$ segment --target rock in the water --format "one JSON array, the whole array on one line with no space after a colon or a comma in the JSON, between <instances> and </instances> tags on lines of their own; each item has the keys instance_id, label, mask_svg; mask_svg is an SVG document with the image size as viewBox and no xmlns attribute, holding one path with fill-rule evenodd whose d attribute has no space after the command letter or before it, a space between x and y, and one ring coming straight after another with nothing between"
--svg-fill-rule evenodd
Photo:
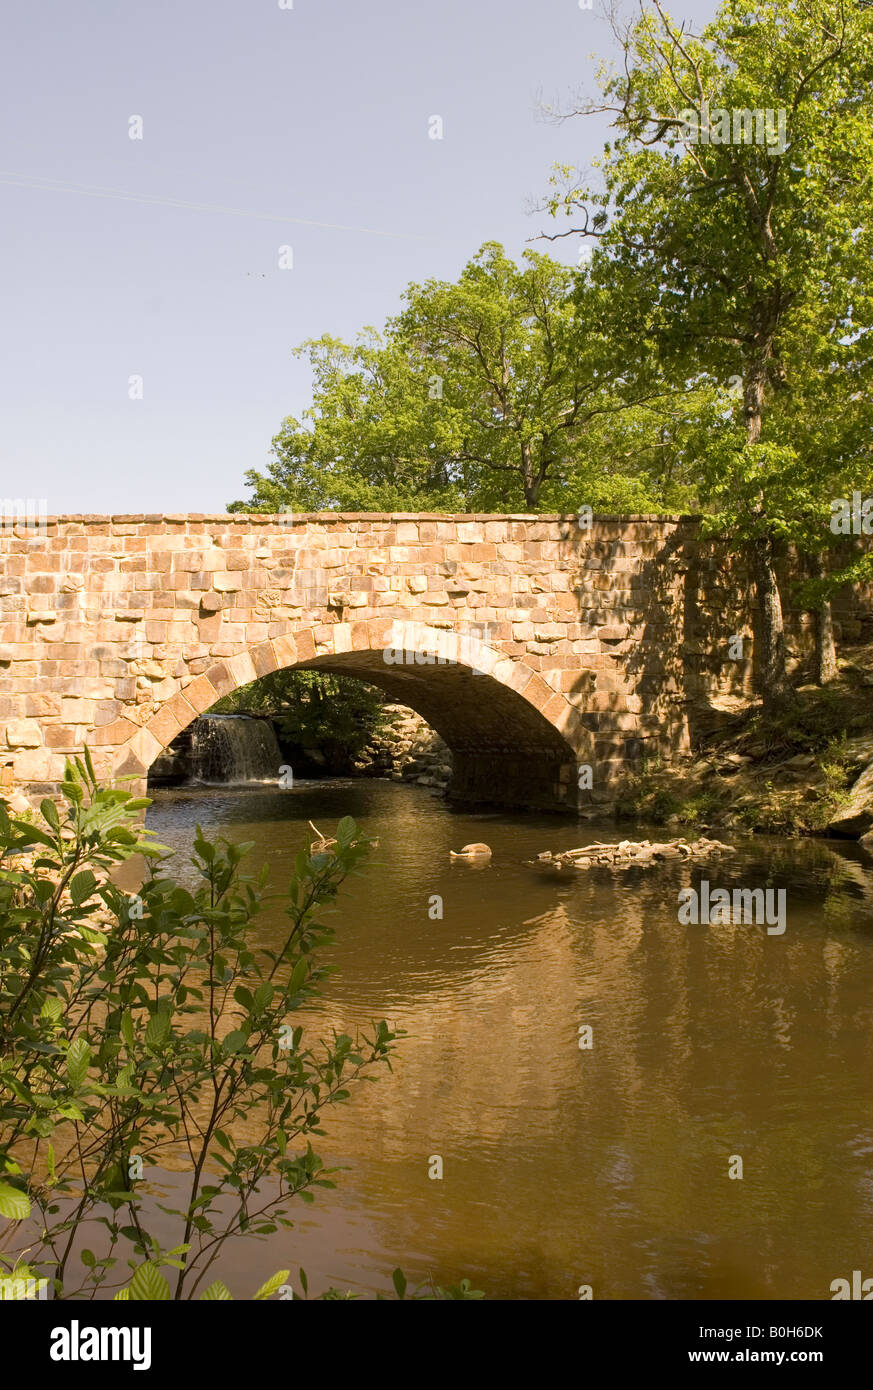
<instances>
[{"instance_id":1,"label":"rock in the water","mask_svg":"<svg viewBox=\"0 0 873 1390\"><path fill-rule=\"evenodd\" d=\"M491 857L492 851L488 845L480 842L475 842L464 846L460 852L450 851L450 858L457 859L485 859Z\"/></svg>"},{"instance_id":2,"label":"rock in the water","mask_svg":"<svg viewBox=\"0 0 873 1390\"><path fill-rule=\"evenodd\" d=\"M704 860L714 855L735 853L734 848L702 835L696 842L689 842L684 838L662 843L623 841L617 844L598 843L555 854L549 851L539 854L536 861L528 861L533 867L560 872L571 870L585 870L595 866L619 869L633 866L646 867L672 860Z\"/></svg>"}]
</instances>

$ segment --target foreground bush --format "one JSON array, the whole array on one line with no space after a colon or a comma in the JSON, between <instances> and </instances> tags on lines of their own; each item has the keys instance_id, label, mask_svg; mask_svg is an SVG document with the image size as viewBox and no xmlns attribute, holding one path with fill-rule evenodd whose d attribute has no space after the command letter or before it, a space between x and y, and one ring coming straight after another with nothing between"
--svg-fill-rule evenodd
<instances>
[{"instance_id":1,"label":"foreground bush","mask_svg":"<svg viewBox=\"0 0 873 1390\"><path fill-rule=\"evenodd\" d=\"M198 829L193 856L199 882L191 892L163 871L162 850L137 823L149 801L98 785L88 754L66 766L63 810L44 800L38 824L10 818L0 802L0 1219L0 1271L50 1279L56 1297L118 1296L132 1298L230 1298L224 1284L208 1278L227 1241L239 1235L267 1235L289 1225L291 1200L314 1201L314 1188L335 1186L311 1144L326 1111L389 1063L395 1037L383 1020L361 1039L339 1034L310 1046L290 1020L326 974L314 955L334 934L318 918L369 846L350 818L340 821L330 850L297 854L287 895L266 893L267 870L252 878L240 870L249 846L207 840ZM150 1167L169 1157L189 1174L180 1206L159 1205L142 1190ZM254 945L253 924L267 902L284 895L287 932L277 951ZM106 875L134 855L145 855L153 867L137 895L124 894ZM158 1213L171 1216L179 1240L165 1250L154 1233ZM454 1290L433 1289L430 1297L479 1297L465 1281ZM253 1297L268 1297L283 1285L289 1271L278 1271ZM394 1286L402 1297L406 1281L397 1273Z\"/></svg>"}]
</instances>

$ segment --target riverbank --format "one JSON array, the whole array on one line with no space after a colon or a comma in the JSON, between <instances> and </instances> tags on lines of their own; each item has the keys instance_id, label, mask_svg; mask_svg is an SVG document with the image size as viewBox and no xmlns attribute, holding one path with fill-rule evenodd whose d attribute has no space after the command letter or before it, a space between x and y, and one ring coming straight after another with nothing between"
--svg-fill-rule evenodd
<instances>
[{"instance_id":1,"label":"riverbank","mask_svg":"<svg viewBox=\"0 0 873 1390\"><path fill-rule=\"evenodd\" d=\"M615 811L619 820L703 828L732 827L768 834L834 836L860 840L873 830L873 646L853 649L851 660L840 660L838 677L825 688L807 684L797 690L797 705L778 718L766 718L759 708L737 701L737 708L720 710L721 728L698 739L694 753L665 764L645 761L622 781Z\"/></svg>"},{"instance_id":2,"label":"riverbank","mask_svg":"<svg viewBox=\"0 0 873 1390\"><path fill-rule=\"evenodd\" d=\"M371 777L387 777L391 780L410 782L439 791L447 789L452 773L452 752L440 737L415 710L401 704L389 703L382 706L378 728L351 762L350 772L355 775Z\"/></svg>"}]
</instances>

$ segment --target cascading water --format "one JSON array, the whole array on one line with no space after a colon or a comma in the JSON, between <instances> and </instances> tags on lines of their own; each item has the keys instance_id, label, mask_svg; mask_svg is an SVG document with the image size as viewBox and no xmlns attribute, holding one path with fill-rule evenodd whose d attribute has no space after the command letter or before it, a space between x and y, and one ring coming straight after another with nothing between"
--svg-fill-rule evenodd
<instances>
[{"instance_id":1,"label":"cascading water","mask_svg":"<svg viewBox=\"0 0 873 1390\"><path fill-rule=\"evenodd\" d=\"M191 726L191 780L204 783L239 784L276 781L284 761L272 726L268 721L244 715L224 714L207 714L196 719Z\"/></svg>"}]
</instances>

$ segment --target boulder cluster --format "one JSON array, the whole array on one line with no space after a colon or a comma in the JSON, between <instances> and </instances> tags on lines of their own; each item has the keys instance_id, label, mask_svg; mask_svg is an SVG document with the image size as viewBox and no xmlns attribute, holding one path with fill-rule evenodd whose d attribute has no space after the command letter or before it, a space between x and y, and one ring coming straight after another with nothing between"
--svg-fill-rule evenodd
<instances>
[{"instance_id":1,"label":"boulder cluster","mask_svg":"<svg viewBox=\"0 0 873 1390\"><path fill-rule=\"evenodd\" d=\"M386 777L392 780L410 782L437 790L445 790L452 773L451 753L445 743L414 710L399 704L388 704L383 707L382 726L355 758L353 765L355 771L367 776Z\"/></svg>"}]
</instances>

